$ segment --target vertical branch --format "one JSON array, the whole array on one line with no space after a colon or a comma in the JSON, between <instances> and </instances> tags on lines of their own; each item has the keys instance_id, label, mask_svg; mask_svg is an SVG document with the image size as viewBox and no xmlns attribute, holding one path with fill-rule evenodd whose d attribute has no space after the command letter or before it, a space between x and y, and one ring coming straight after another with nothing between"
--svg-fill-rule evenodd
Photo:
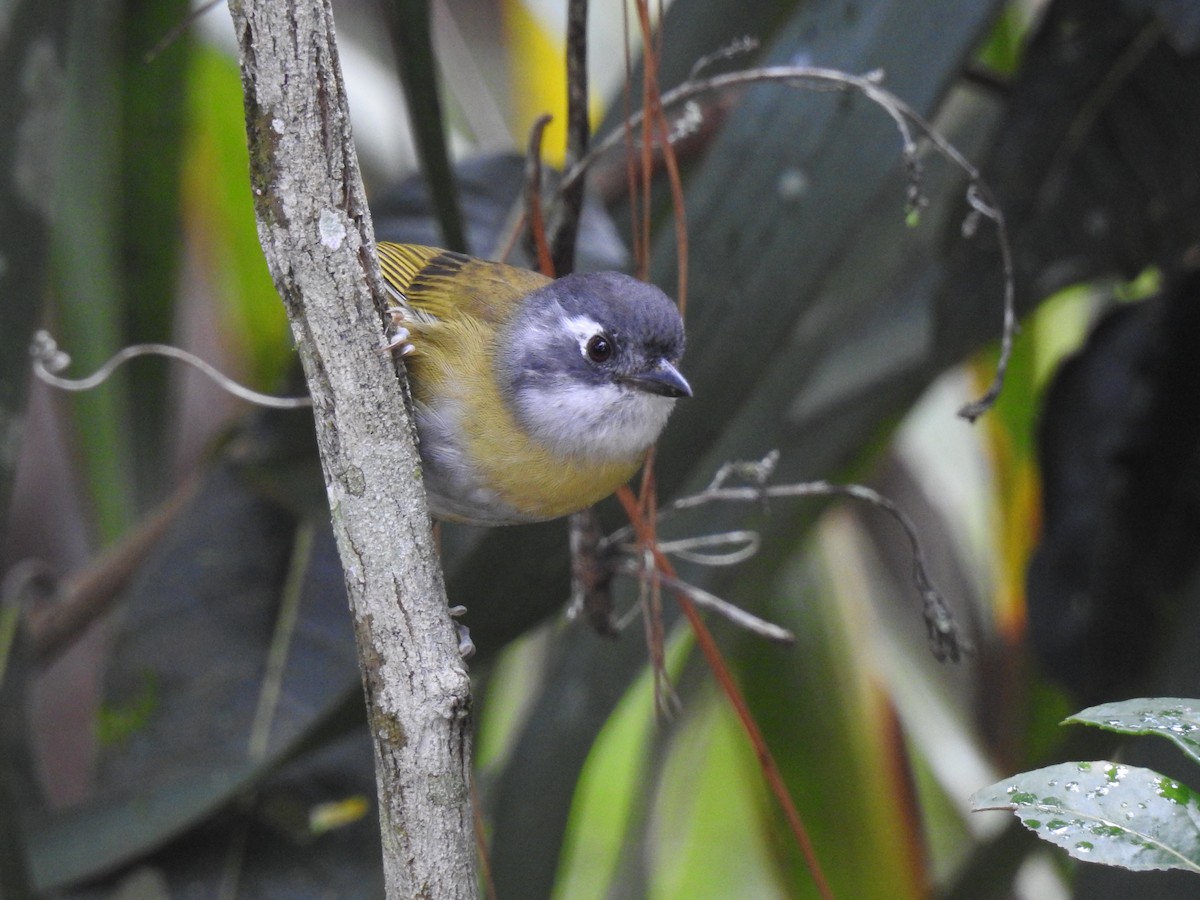
<instances>
[{"instance_id":1,"label":"vertical branch","mask_svg":"<svg viewBox=\"0 0 1200 900\"><path fill-rule=\"evenodd\" d=\"M635 276L643 280L648 280L651 248L653 149L653 142L650 118L641 121L640 136L640 166L638 170L640 181L637 192L630 196L632 202L640 205L640 220L637 232L640 239L634 249L636 264ZM655 84L657 52L652 43L652 36L645 18L642 14L644 10L644 0L637 0L639 23L643 40L643 50L642 109L648 117L652 106L651 101L652 91Z\"/></svg>"},{"instance_id":2,"label":"vertical branch","mask_svg":"<svg viewBox=\"0 0 1200 900\"><path fill-rule=\"evenodd\" d=\"M635 263L635 274L644 279L648 273L649 257L648 239L643 236L639 214L639 185L637 159L635 152L633 116L633 69L630 46L630 35L628 6L622 3L624 74L622 95L624 108L623 125L620 132L624 145L626 191L629 203L631 244ZM569 184L571 180L569 175L563 184ZM581 162L575 167L576 171L585 163Z\"/></svg>"},{"instance_id":3,"label":"vertical branch","mask_svg":"<svg viewBox=\"0 0 1200 900\"><path fill-rule=\"evenodd\" d=\"M590 138L590 126L588 112L587 41L588 0L569 0L566 39L566 71L568 95L566 170L587 155ZM581 179L561 192L561 214L550 240L554 272L558 278L573 272L578 225L582 210L585 182Z\"/></svg>"},{"instance_id":4,"label":"vertical branch","mask_svg":"<svg viewBox=\"0 0 1200 900\"><path fill-rule=\"evenodd\" d=\"M650 207L649 196L649 169L656 132L660 144L671 190L675 226L678 263L677 286L677 301L682 315L686 311L688 262L687 222L680 173L665 114L658 82L658 48L653 45L655 36L652 31L647 0L638 0L637 7L644 48L644 87L643 106L647 119L643 124L644 179L646 220L645 225L648 232Z\"/></svg>"},{"instance_id":5,"label":"vertical branch","mask_svg":"<svg viewBox=\"0 0 1200 900\"><path fill-rule=\"evenodd\" d=\"M544 275L551 278L557 277L546 234L542 204L542 143L545 130L552 118L549 114L544 114L536 120L531 128L527 150L525 172L527 196L526 201L529 226L529 236L538 264L537 269Z\"/></svg>"},{"instance_id":6,"label":"vertical branch","mask_svg":"<svg viewBox=\"0 0 1200 900\"><path fill-rule=\"evenodd\" d=\"M416 144L422 172L442 233L443 245L451 250L470 252L463 230L457 194L457 187L446 142L437 82L429 4L432 0L380 0L380 5L387 20L407 105L410 125Z\"/></svg>"},{"instance_id":7,"label":"vertical branch","mask_svg":"<svg viewBox=\"0 0 1200 900\"><path fill-rule=\"evenodd\" d=\"M468 898L476 895L472 815L468 785L470 761L469 682L447 611L442 576L432 538L403 384L390 358L376 351L382 336L382 284L373 251L373 234L353 147L329 0L230 0L241 64L258 232L271 273L285 303L313 400L318 440L355 628L375 753L387 897Z\"/></svg>"},{"instance_id":8,"label":"vertical branch","mask_svg":"<svg viewBox=\"0 0 1200 900\"><path fill-rule=\"evenodd\" d=\"M611 597L608 578L600 574L602 567L598 565L599 525L594 508L571 514L568 521L572 568L572 607L581 609L597 632L611 637L616 633L611 620ZM568 103L567 118L567 149L564 171L586 156L590 142L587 26L588 0L569 0L566 35L566 68ZM574 271L578 229L584 198L584 179L560 193L560 215L550 240L553 270L559 278Z\"/></svg>"}]
</instances>

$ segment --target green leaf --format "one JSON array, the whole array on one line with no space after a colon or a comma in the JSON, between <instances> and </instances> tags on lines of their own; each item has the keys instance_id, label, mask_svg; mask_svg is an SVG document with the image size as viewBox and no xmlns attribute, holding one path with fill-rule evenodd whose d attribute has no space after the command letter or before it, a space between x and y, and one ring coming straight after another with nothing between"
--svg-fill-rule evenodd
<instances>
[{"instance_id":1,"label":"green leaf","mask_svg":"<svg viewBox=\"0 0 1200 900\"><path fill-rule=\"evenodd\" d=\"M121 153L119 55L120 31L119 4L108 1L76 6L68 36L67 67L54 194L55 223L51 238L58 339L71 355L77 372L92 373L123 346L124 289L119 237L121 217L120 174ZM133 419L129 403L128 375L120 372L104 388L75 398L73 409L76 448L83 469L82 480L93 508L95 529L102 542L112 542L136 522Z\"/></svg>"},{"instance_id":2,"label":"green leaf","mask_svg":"<svg viewBox=\"0 0 1200 900\"><path fill-rule=\"evenodd\" d=\"M1089 724L1114 732L1139 735L1159 735L1172 741L1196 762L1200 764L1200 700L1173 698L1143 698L1102 704L1088 708L1064 720L1064 724Z\"/></svg>"},{"instance_id":3,"label":"green leaf","mask_svg":"<svg viewBox=\"0 0 1200 900\"><path fill-rule=\"evenodd\" d=\"M1200 796L1184 785L1151 770L1104 761L1064 763L1021 774L978 791L969 799L973 809L1011 809L1038 837L1065 848L1074 858L1133 870L1182 869L1200 873Z\"/></svg>"},{"instance_id":4,"label":"green leaf","mask_svg":"<svg viewBox=\"0 0 1200 900\"><path fill-rule=\"evenodd\" d=\"M201 265L212 286L224 346L244 364L251 385L273 391L295 361L286 313L268 271L257 234L251 194L245 181L249 163L244 126L241 81L236 61L214 49L201 46L189 57L187 135L184 149L183 200L188 230L195 235Z\"/></svg>"}]
</instances>

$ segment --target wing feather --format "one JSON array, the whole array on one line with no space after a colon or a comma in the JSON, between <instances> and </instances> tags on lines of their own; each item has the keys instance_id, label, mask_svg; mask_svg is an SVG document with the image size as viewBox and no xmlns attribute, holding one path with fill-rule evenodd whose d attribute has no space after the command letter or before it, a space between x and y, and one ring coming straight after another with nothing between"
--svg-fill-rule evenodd
<instances>
[{"instance_id":1,"label":"wing feather","mask_svg":"<svg viewBox=\"0 0 1200 900\"><path fill-rule=\"evenodd\" d=\"M446 322L462 317L497 323L507 321L514 304L527 293L549 283L549 279L529 270L477 259L458 253L425 246L379 242L377 249L384 279L403 304L420 319L430 318Z\"/></svg>"}]
</instances>

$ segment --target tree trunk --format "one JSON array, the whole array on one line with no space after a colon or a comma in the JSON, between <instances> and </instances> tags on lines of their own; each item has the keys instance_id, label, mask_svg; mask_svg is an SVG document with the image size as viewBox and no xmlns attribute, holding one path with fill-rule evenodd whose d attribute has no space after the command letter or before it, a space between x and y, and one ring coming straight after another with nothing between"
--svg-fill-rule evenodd
<instances>
[{"instance_id":1,"label":"tree trunk","mask_svg":"<svg viewBox=\"0 0 1200 900\"><path fill-rule=\"evenodd\" d=\"M273 278L286 306L312 397L326 484L354 620L375 753L387 892L391 898L476 896L470 791L469 681L446 608L443 579L432 538L404 384L390 356L376 351L382 340L381 282L373 250L373 234L355 155L328 0L230 0L240 54L258 231Z\"/></svg>"}]
</instances>

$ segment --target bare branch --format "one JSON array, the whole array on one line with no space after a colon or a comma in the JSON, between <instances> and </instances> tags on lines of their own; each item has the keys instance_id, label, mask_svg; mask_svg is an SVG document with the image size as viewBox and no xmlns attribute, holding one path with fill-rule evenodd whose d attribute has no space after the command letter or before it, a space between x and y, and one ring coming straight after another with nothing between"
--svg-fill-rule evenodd
<instances>
[{"instance_id":1,"label":"bare branch","mask_svg":"<svg viewBox=\"0 0 1200 900\"><path fill-rule=\"evenodd\" d=\"M97 619L109 611L128 581L176 518L194 492L195 482L190 478L153 512L141 520L136 527L84 569L59 582L51 572L35 561L27 561L12 570L15 581L6 580L0 594L0 606L16 591L19 598L26 585L38 585L51 600L28 609L28 622L34 659L39 666L47 666L73 645Z\"/></svg>"},{"instance_id":2,"label":"bare branch","mask_svg":"<svg viewBox=\"0 0 1200 900\"><path fill-rule=\"evenodd\" d=\"M354 149L329 0L230 0L242 72L253 191L260 240L271 272L286 306L313 400L317 435L354 624L375 752L387 897L475 898L475 851L470 796L470 687L446 604L443 580L432 535L407 404L407 388L392 358L378 352L388 305L373 250L374 238Z\"/></svg>"},{"instance_id":3,"label":"bare branch","mask_svg":"<svg viewBox=\"0 0 1200 900\"><path fill-rule=\"evenodd\" d=\"M152 63L173 44L194 24L207 13L220 4L222 0L205 0L207 1L189 11L183 19L173 27L145 54L144 59L146 65Z\"/></svg>"},{"instance_id":4,"label":"bare branch","mask_svg":"<svg viewBox=\"0 0 1200 900\"><path fill-rule=\"evenodd\" d=\"M692 79L661 95L657 108L666 109L684 103L702 94L755 84L774 82L812 90L837 90L858 92L881 107L893 120L901 136L903 157L908 175L907 203L910 213L920 208L924 201L920 188L921 172L914 132L919 133L941 155L962 171L968 178L967 199L972 212L966 224L969 231L980 217L989 219L995 227L1002 260L1003 296L1003 325L999 358L993 383L983 396L962 408L958 414L972 422L992 406L1001 391L1011 355L1013 337L1016 332L1015 291L1011 245L1004 216L977 168L910 105L881 86L882 73L875 72L860 76L828 68L799 66L772 66ZM588 154L567 172L560 186L560 191L571 190L597 158L613 148L646 117L646 109L633 112L622 126L594 144Z\"/></svg>"},{"instance_id":5,"label":"bare branch","mask_svg":"<svg viewBox=\"0 0 1200 900\"><path fill-rule=\"evenodd\" d=\"M567 609L568 620L584 615L596 633L614 637L618 632L612 621L613 600L610 589L612 573L603 560L601 550L602 537L598 517L593 506L570 515L568 523L571 565L571 599Z\"/></svg>"},{"instance_id":6,"label":"bare branch","mask_svg":"<svg viewBox=\"0 0 1200 900\"><path fill-rule=\"evenodd\" d=\"M835 484L824 480L787 485L740 487L716 487L697 494L681 498L663 508L663 513L692 509L714 502L761 502L763 498L790 498L828 496L838 496L866 503L888 514L900 525L909 540L913 566L913 581L922 598L924 616L934 654L940 660L958 661L964 653L970 652L970 645L959 634L951 611L928 577L925 559L915 527L905 513L890 499L867 487L855 484Z\"/></svg>"},{"instance_id":7,"label":"bare branch","mask_svg":"<svg viewBox=\"0 0 1200 900\"><path fill-rule=\"evenodd\" d=\"M538 263L537 270L549 277L555 277L554 266L546 236L542 203L542 142L544 133L552 118L549 114L543 114L531 126L527 149L525 167L526 193L526 207L532 253Z\"/></svg>"},{"instance_id":8,"label":"bare branch","mask_svg":"<svg viewBox=\"0 0 1200 900\"><path fill-rule=\"evenodd\" d=\"M913 583L922 598L924 617L934 655L941 661L957 661L972 650L971 643L960 635L951 610L928 576L925 558L915 527L906 514L890 499L865 486L816 481L784 485L766 485L777 464L780 454L773 450L760 461L726 463L718 471L706 489L698 493L679 498L659 508L656 525L676 514L716 502L765 503L771 499L838 496L866 503L886 513L900 525L909 540L913 567ZM659 544L658 551L664 554L669 552L702 564L728 565L752 555L757 549L758 535L748 531L732 531L723 534L692 538ZM630 561L636 556L625 547L634 532L633 526L625 526L611 534L601 542L602 549L619 548L626 551ZM733 553L719 556L695 555L694 548L747 542L747 546ZM750 485L727 487L726 483L733 478L751 481Z\"/></svg>"},{"instance_id":9,"label":"bare branch","mask_svg":"<svg viewBox=\"0 0 1200 900\"><path fill-rule=\"evenodd\" d=\"M678 540L659 542L659 549L667 555L709 567L726 567L739 564L756 555L761 545L761 538L756 532L745 530L737 530L718 534L697 536ZM697 552L702 549L730 546L737 548L723 553Z\"/></svg>"},{"instance_id":10,"label":"bare branch","mask_svg":"<svg viewBox=\"0 0 1200 900\"><path fill-rule=\"evenodd\" d=\"M759 47L760 43L756 38L746 35L735 39L726 45L713 52L700 57L693 65L686 81L694 81L706 69L719 62L752 52Z\"/></svg>"},{"instance_id":11,"label":"bare branch","mask_svg":"<svg viewBox=\"0 0 1200 900\"><path fill-rule=\"evenodd\" d=\"M788 630L763 619L703 589L675 577L660 572L657 576L663 585L685 594L699 606L724 617L733 624L757 636L780 643L789 644L796 642L794 634ZM643 573L630 559L622 567L622 573L635 577L645 577Z\"/></svg>"}]
</instances>

